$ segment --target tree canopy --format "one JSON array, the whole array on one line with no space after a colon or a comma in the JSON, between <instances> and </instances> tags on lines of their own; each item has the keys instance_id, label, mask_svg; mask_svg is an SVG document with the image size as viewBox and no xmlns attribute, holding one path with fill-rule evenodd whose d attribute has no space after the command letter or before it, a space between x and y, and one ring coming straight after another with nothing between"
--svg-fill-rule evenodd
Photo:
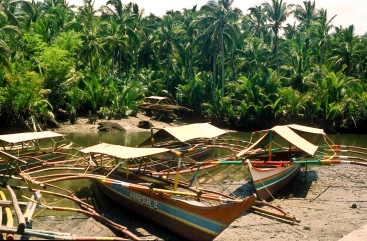
<instances>
[{"instance_id":1,"label":"tree canopy","mask_svg":"<svg viewBox=\"0 0 367 241\"><path fill-rule=\"evenodd\" d=\"M195 114L215 123L227 125L240 130L252 130L271 127L276 124L296 123L332 128L339 131L343 128L363 128L367 119L367 34L359 36L354 33L354 26L333 26L333 19L338 16L329 16L326 9L319 9L314 1L304 1L302 5L292 5L283 0L269 0L243 11L233 7L230 0L209 1L199 9L195 6L189 9L167 11L162 17L144 14L144 6L117 0L108 0L105 6L95 9L93 0L83 0L83 5L78 7L59 0L31 1L4 1L0 3L0 117L7 123L21 123L32 117L44 118L55 116L59 119L76 115L98 115L102 118L114 118L136 114L138 105L145 96L154 95L168 96L177 99L179 104L194 110ZM298 20L293 24L285 24L289 16Z\"/></svg>"}]
</instances>

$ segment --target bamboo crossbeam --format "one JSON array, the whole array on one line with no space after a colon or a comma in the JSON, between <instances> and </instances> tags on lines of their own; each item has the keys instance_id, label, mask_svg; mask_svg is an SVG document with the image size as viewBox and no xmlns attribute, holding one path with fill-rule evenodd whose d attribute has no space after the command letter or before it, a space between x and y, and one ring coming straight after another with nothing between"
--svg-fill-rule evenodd
<instances>
[{"instance_id":1,"label":"bamboo crossbeam","mask_svg":"<svg viewBox=\"0 0 367 241\"><path fill-rule=\"evenodd\" d=\"M0 206L9 206L13 204L12 201L8 200L0 200ZM27 206L28 204L28 202L19 202L17 203L21 206Z\"/></svg>"},{"instance_id":2,"label":"bamboo crossbeam","mask_svg":"<svg viewBox=\"0 0 367 241\"><path fill-rule=\"evenodd\" d=\"M37 205L36 203L29 201L27 205L26 209L24 213L24 216L27 226L30 221L33 215L35 209ZM32 195L31 199L35 201L38 201L40 199L41 195L40 191L38 190Z\"/></svg>"}]
</instances>

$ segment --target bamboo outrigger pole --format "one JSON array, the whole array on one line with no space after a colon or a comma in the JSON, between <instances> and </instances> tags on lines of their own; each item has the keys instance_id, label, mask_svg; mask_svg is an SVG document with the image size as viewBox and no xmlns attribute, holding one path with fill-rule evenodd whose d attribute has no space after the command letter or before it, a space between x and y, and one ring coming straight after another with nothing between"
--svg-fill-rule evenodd
<instances>
[{"instance_id":1,"label":"bamboo outrigger pole","mask_svg":"<svg viewBox=\"0 0 367 241\"><path fill-rule=\"evenodd\" d=\"M17 198L12 188L8 185L6 185L7 188L11 195L14 209L17 215L18 219L18 230L17 228L18 233L23 234L25 229L25 219L20 209Z\"/></svg>"}]
</instances>

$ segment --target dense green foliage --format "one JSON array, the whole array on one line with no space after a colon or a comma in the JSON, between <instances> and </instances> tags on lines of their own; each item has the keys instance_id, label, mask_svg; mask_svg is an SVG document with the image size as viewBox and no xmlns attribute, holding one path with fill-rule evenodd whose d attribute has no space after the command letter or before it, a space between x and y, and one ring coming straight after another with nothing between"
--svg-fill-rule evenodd
<instances>
[{"instance_id":1,"label":"dense green foliage","mask_svg":"<svg viewBox=\"0 0 367 241\"><path fill-rule=\"evenodd\" d=\"M194 110L197 116L204 116L210 121L248 130L270 127L276 124L296 123L335 128L364 126L367 119L367 35L356 36L353 25L345 28L331 25L335 16L328 16L326 9L317 9L314 1L306 1L301 5L294 6L282 0L270 0L249 9L247 13L232 7L233 0L209 0L200 10L195 7L178 11L167 11L164 16L144 15L143 7L132 3L125 4L120 0L109 0L101 9L94 9L94 0L83 0L83 7L69 6L65 0L25 1L1 0L0 5L0 118L7 123L21 123L31 118L62 117L62 113L72 120L77 115L98 115L102 118L114 118L136 114L137 106L144 96L161 95L173 97L182 105ZM284 24L291 15L297 20L294 24Z\"/></svg>"}]
</instances>

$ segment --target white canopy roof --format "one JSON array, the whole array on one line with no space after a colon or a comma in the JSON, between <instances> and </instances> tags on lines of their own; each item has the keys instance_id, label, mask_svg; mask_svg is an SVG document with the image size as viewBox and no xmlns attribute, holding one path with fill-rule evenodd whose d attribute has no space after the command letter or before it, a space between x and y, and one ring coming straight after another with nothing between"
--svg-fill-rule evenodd
<instances>
[{"instance_id":1,"label":"white canopy roof","mask_svg":"<svg viewBox=\"0 0 367 241\"><path fill-rule=\"evenodd\" d=\"M94 153L98 153L107 155L123 159L128 159L141 157L170 152L170 149L164 148L143 148L129 147L111 144L103 143L89 147L79 150L83 153L87 154ZM169 154L173 157L174 155L170 153L167 154Z\"/></svg>"},{"instance_id":2,"label":"white canopy roof","mask_svg":"<svg viewBox=\"0 0 367 241\"><path fill-rule=\"evenodd\" d=\"M318 148L318 146L312 144L302 137L297 134L291 129L287 126L276 126L271 129L271 130L275 132L280 136L286 140L309 154L314 155ZM269 132L260 138L260 139L247 149L240 152L235 156L240 157L249 151L256 148L260 147L265 144L263 143L266 142L270 142L265 138L268 138L270 133L270 129Z\"/></svg>"},{"instance_id":3,"label":"white canopy roof","mask_svg":"<svg viewBox=\"0 0 367 241\"><path fill-rule=\"evenodd\" d=\"M191 139L200 138L213 138L222 135L226 133L227 132L223 130L212 125L208 123L198 123L196 124L191 124L177 127L173 127L165 128L163 129L179 140L183 142Z\"/></svg>"},{"instance_id":4,"label":"white canopy roof","mask_svg":"<svg viewBox=\"0 0 367 241\"><path fill-rule=\"evenodd\" d=\"M292 129L300 131L314 134L318 134L325 135L325 133L323 129L316 128L305 126L300 125L296 124L295 124L286 125Z\"/></svg>"},{"instance_id":5,"label":"white canopy roof","mask_svg":"<svg viewBox=\"0 0 367 241\"><path fill-rule=\"evenodd\" d=\"M61 137L64 135L50 131L45 131L43 132L30 132L18 133L14 134L0 135L0 141L4 141L10 143L19 143L27 141L43 139L59 137Z\"/></svg>"}]
</instances>

